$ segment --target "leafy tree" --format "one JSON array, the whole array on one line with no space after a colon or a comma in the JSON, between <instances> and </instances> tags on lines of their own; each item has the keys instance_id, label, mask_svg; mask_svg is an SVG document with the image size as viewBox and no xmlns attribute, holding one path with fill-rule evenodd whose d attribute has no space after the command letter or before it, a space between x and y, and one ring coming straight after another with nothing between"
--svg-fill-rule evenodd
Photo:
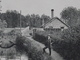
<instances>
[{"instance_id":1,"label":"leafy tree","mask_svg":"<svg viewBox=\"0 0 80 60\"><path fill-rule=\"evenodd\" d=\"M0 18L0 28L6 28L7 27L7 23L6 20L1 20Z\"/></svg>"},{"instance_id":2,"label":"leafy tree","mask_svg":"<svg viewBox=\"0 0 80 60\"><path fill-rule=\"evenodd\" d=\"M11 11L13 10L9 11L11 10L7 10L6 13L3 13L1 14L2 18L1 16L2 20L6 20L8 27L19 27L20 23L19 24L20 18L20 14L15 10Z\"/></svg>"},{"instance_id":3,"label":"leafy tree","mask_svg":"<svg viewBox=\"0 0 80 60\"><path fill-rule=\"evenodd\" d=\"M62 18L66 21L69 26L73 26L77 23L78 17L78 10L76 8L72 7L68 7L64 9L63 10L61 13L61 18Z\"/></svg>"},{"instance_id":4,"label":"leafy tree","mask_svg":"<svg viewBox=\"0 0 80 60\"><path fill-rule=\"evenodd\" d=\"M51 18L48 16L44 14L40 17L45 20L44 21L46 24Z\"/></svg>"},{"instance_id":5,"label":"leafy tree","mask_svg":"<svg viewBox=\"0 0 80 60\"><path fill-rule=\"evenodd\" d=\"M42 25L42 21L44 18L45 22L44 20L45 24L49 19L50 21L50 17L46 15L42 15L40 18L40 15L36 14L38 15L34 14L29 15L29 14L25 16L23 15L21 15L21 26L23 27L27 27L28 25L32 27L41 27ZM6 13L0 13L0 17L2 20L6 20L7 24L7 27L11 27L12 28L16 27L20 27L20 13L18 11L14 10L7 10Z\"/></svg>"},{"instance_id":6,"label":"leafy tree","mask_svg":"<svg viewBox=\"0 0 80 60\"><path fill-rule=\"evenodd\" d=\"M31 16L31 24L34 28L35 27L36 21L35 22L36 17L35 19L36 16L37 15L33 14Z\"/></svg>"},{"instance_id":7,"label":"leafy tree","mask_svg":"<svg viewBox=\"0 0 80 60\"><path fill-rule=\"evenodd\" d=\"M26 20L25 21L27 25L30 25L30 22L31 18L29 14L25 16Z\"/></svg>"},{"instance_id":8,"label":"leafy tree","mask_svg":"<svg viewBox=\"0 0 80 60\"><path fill-rule=\"evenodd\" d=\"M80 9L78 9L78 16L77 14L78 18L77 24L79 25L80 23Z\"/></svg>"},{"instance_id":9,"label":"leafy tree","mask_svg":"<svg viewBox=\"0 0 80 60\"><path fill-rule=\"evenodd\" d=\"M45 24L46 23L50 20L50 17L46 15L41 15L41 17L37 14L38 15L32 14L30 17L30 22L29 20L30 26L35 27L41 27L42 25L42 21L43 19Z\"/></svg>"},{"instance_id":10,"label":"leafy tree","mask_svg":"<svg viewBox=\"0 0 80 60\"><path fill-rule=\"evenodd\" d=\"M61 41L64 43L60 43L60 45L63 44L63 45L59 47L62 48L62 51L65 51L61 54L68 60L79 60L80 56L80 46L79 48L80 44L80 25L76 25L76 26L70 28L66 30L64 30L64 32L62 36L63 40Z\"/></svg>"},{"instance_id":11,"label":"leafy tree","mask_svg":"<svg viewBox=\"0 0 80 60\"><path fill-rule=\"evenodd\" d=\"M37 14L35 18L35 23L36 21L35 25L36 27L40 27L41 25L41 19L39 15Z\"/></svg>"}]
</instances>

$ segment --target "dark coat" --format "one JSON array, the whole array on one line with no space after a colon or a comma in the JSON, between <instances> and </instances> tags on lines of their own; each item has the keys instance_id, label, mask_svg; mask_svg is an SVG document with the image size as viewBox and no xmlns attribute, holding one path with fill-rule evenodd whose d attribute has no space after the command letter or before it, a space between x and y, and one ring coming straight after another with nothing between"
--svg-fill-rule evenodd
<instances>
[{"instance_id":1,"label":"dark coat","mask_svg":"<svg viewBox=\"0 0 80 60\"><path fill-rule=\"evenodd\" d=\"M48 39L48 37L45 41L45 46L49 48L51 47L51 39Z\"/></svg>"}]
</instances>

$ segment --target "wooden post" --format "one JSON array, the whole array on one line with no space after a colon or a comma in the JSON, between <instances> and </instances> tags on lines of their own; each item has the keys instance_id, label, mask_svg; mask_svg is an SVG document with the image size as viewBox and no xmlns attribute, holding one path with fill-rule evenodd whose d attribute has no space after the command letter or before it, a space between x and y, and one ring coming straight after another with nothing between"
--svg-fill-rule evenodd
<instances>
[{"instance_id":1,"label":"wooden post","mask_svg":"<svg viewBox=\"0 0 80 60\"><path fill-rule=\"evenodd\" d=\"M20 31L21 29L21 9L20 11Z\"/></svg>"},{"instance_id":2,"label":"wooden post","mask_svg":"<svg viewBox=\"0 0 80 60\"><path fill-rule=\"evenodd\" d=\"M20 12L20 35L22 35L21 30L22 25L21 22L22 24L21 17L21 9Z\"/></svg>"}]
</instances>

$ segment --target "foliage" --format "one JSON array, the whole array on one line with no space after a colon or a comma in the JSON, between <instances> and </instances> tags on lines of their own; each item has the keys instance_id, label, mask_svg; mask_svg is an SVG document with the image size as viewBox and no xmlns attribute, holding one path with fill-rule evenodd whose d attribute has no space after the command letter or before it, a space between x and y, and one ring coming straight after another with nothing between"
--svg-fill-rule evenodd
<instances>
[{"instance_id":1,"label":"foliage","mask_svg":"<svg viewBox=\"0 0 80 60\"><path fill-rule=\"evenodd\" d=\"M29 25L32 27L41 27L42 25L42 20L44 19L45 22L51 19L50 18L50 17L46 15L42 15L41 17L37 14L38 15L33 14L29 15L29 14L25 16L23 15L19 15L21 14L17 11L15 10L7 10L6 13L1 13L0 15L0 19L5 20L6 20L7 24L7 27L13 27L11 28L16 27L20 27L20 16L21 16L21 26L24 27L28 26Z\"/></svg>"},{"instance_id":2,"label":"foliage","mask_svg":"<svg viewBox=\"0 0 80 60\"><path fill-rule=\"evenodd\" d=\"M44 20L44 23L47 23L51 18L48 16L44 14L40 17Z\"/></svg>"},{"instance_id":3,"label":"foliage","mask_svg":"<svg viewBox=\"0 0 80 60\"><path fill-rule=\"evenodd\" d=\"M80 58L80 46L79 48L80 44L80 25L76 25L76 26L66 29L62 32L62 34L61 38L56 38L54 37L52 38L53 42L52 46L53 50L54 50L60 54L64 59L69 60L79 60ZM46 37L44 35L46 34L42 35L38 33L37 34L36 33L34 38L37 42L38 41L44 44L46 44L43 42L46 42Z\"/></svg>"},{"instance_id":4,"label":"foliage","mask_svg":"<svg viewBox=\"0 0 80 60\"><path fill-rule=\"evenodd\" d=\"M70 27L69 29L63 31L62 39L64 39L62 41L58 41L56 42L58 43L53 45L53 49L60 53L65 59L70 60L79 60L80 58L80 51L79 53L80 49L80 46L79 48L80 44L80 9L77 9L73 7L67 7L69 8L65 8L61 13L61 18L63 18L67 23ZM57 47L57 48L56 49L56 47ZM61 49L62 49L62 50L61 51Z\"/></svg>"},{"instance_id":5,"label":"foliage","mask_svg":"<svg viewBox=\"0 0 80 60\"><path fill-rule=\"evenodd\" d=\"M63 18L69 26L73 26L79 23L80 19L79 21L80 13L79 15L80 11L74 7L68 7L64 9L63 10L61 13L61 18Z\"/></svg>"},{"instance_id":6,"label":"foliage","mask_svg":"<svg viewBox=\"0 0 80 60\"><path fill-rule=\"evenodd\" d=\"M7 34L11 35L15 35L15 30L12 30Z\"/></svg>"},{"instance_id":7,"label":"foliage","mask_svg":"<svg viewBox=\"0 0 80 60\"><path fill-rule=\"evenodd\" d=\"M34 60L52 60L52 59L49 55L45 54L47 55L44 55L42 49L39 45L38 43L37 43L33 40L29 40L29 39L22 36L20 37L21 36L17 37L17 40L16 38L17 41L16 40L18 50L20 53L26 53L26 55L27 55L29 59ZM23 44L23 42L24 42L24 43Z\"/></svg>"},{"instance_id":8,"label":"foliage","mask_svg":"<svg viewBox=\"0 0 80 60\"><path fill-rule=\"evenodd\" d=\"M53 50L57 51L59 53L61 53L59 54L65 58L63 59L70 60L79 60L80 58L80 46L79 48L80 44L80 25L76 25L78 26L72 27L70 28L64 31L63 30L62 40L56 40L53 45Z\"/></svg>"},{"instance_id":9,"label":"foliage","mask_svg":"<svg viewBox=\"0 0 80 60\"><path fill-rule=\"evenodd\" d=\"M16 54L17 54L16 51L15 49L14 51L15 47L13 50L11 49L10 48L8 52L7 50L7 59L11 59L15 58Z\"/></svg>"},{"instance_id":10,"label":"foliage","mask_svg":"<svg viewBox=\"0 0 80 60\"><path fill-rule=\"evenodd\" d=\"M73 41L75 43L80 39L79 35L80 37L80 25L75 25L77 26L72 27L67 30L64 31L63 33L64 33L62 37L63 39L67 39L67 41L70 40L68 41Z\"/></svg>"},{"instance_id":11,"label":"foliage","mask_svg":"<svg viewBox=\"0 0 80 60\"><path fill-rule=\"evenodd\" d=\"M3 31L1 29L0 31L0 36L4 35L3 34Z\"/></svg>"},{"instance_id":12,"label":"foliage","mask_svg":"<svg viewBox=\"0 0 80 60\"><path fill-rule=\"evenodd\" d=\"M23 44L25 40L22 36L17 36L16 41L16 50L22 54L24 52L24 48Z\"/></svg>"},{"instance_id":13,"label":"foliage","mask_svg":"<svg viewBox=\"0 0 80 60\"><path fill-rule=\"evenodd\" d=\"M51 31L39 31L37 30L34 34L36 35L32 37L34 38L33 39L41 43L45 44L47 40L47 37L50 32ZM61 39L62 32L58 32L52 31L51 36L52 42L53 42L59 39L60 41Z\"/></svg>"},{"instance_id":14,"label":"foliage","mask_svg":"<svg viewBox=\"0 0 80 60\"><path fill-rule=\"evenodd\" d=\"M1 20L0 18L0 28L6 28L7 27L7 23L6 20Z\"/></svg>"},{"instance_id":15,"label":"foliage","mask_svg":"<svg viewBox=\"0 0 80 60\"><path fill-rule=\"evenodd\" d=\"M33 37L33 39L44 44L45 44L45 43L47 39L47 37L46 36L35 33L35 37Z\"/></svg>"},{"instance_id":16,"label":"foliage","mask_svg":"<svg viewBox=\"0 0 80 60\"><path fill-rule=\"evenodd\" d=\"M12 47L7 49L3 48L5 49L1 48L0 49L0 56L6 56L8 58L15 58L15 56L17 53L15 47Z\"/></svg>"}]
</instances>

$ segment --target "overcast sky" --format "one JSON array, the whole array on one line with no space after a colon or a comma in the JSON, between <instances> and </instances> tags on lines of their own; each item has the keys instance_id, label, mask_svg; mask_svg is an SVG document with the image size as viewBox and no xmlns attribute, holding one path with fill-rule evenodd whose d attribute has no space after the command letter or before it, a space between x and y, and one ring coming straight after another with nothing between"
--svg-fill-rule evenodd
<instances>
[{"instance_id":1,"label":"overcast sky","mask_svg":"<svg viewBox=\"0 0 80 60\"><path fill-rule=\"evenodd\" d=\"M19 11L22 10L22 14L24 15L31 14L35 13L33 14L39 14L40 15L45 14L49 16L51 16L51 11L49 11L53 8L55 11L54 12L54 16L56 16L60 17L60 13L65 7L72 6L77 8L80 9L80 0L2 0L1 4L2 6L2 11L5 12L7 10L15 10Z\"/></svg>"}]
</instances>

